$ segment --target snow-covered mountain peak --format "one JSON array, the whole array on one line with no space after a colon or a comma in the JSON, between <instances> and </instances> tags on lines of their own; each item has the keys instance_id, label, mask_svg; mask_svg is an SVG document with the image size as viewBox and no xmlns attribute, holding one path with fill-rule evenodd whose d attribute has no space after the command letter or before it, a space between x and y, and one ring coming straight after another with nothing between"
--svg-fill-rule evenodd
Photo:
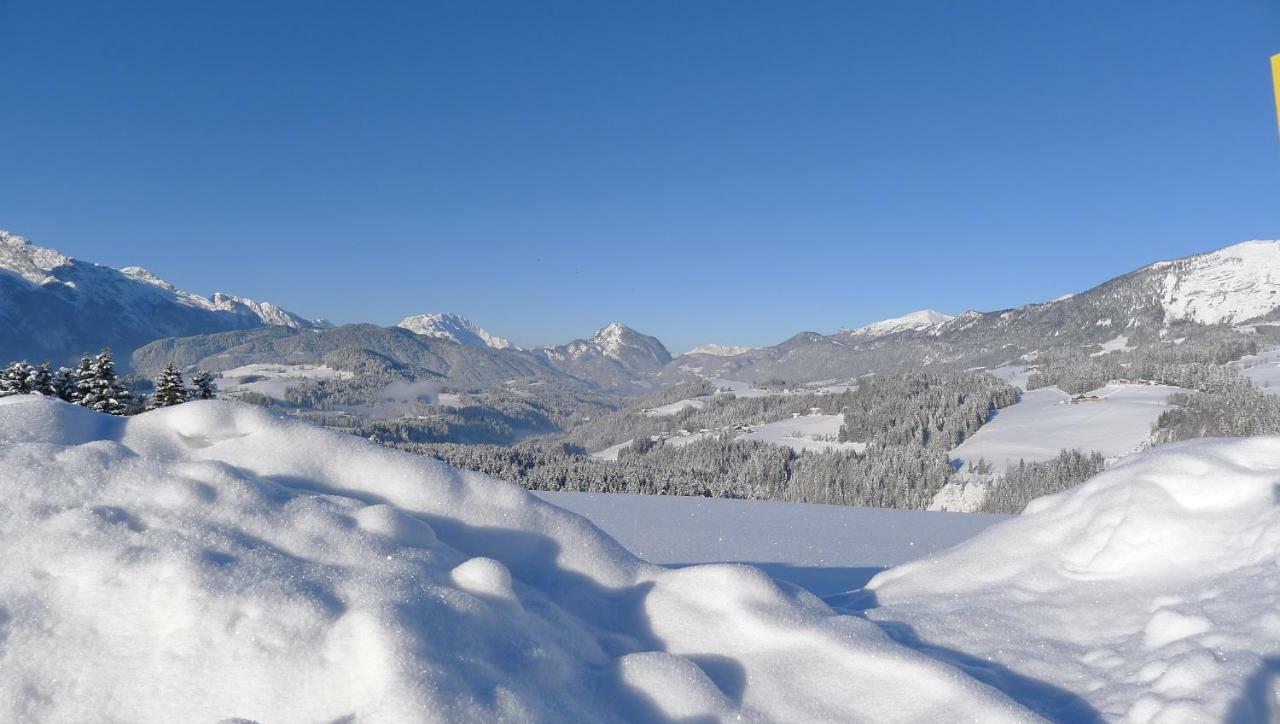
<instances>
[{"instance_id":1,"label":"snow-covered mountain peak","mask_svg":"<svg viewBox=\"0 0 1280 724\"><path fill-rule=\"evenodd\" d=\"M722 357L735 356L751 351L756 348L747 346L725 345L711 343L698 346L685 352L686 355L703 354Z\"/></svg>"},{"instance_id":2,"label":"snow-covered mountain peak","mask_svg":"<svg viewBox=\"0 0 1280 724\"><path fill-rule=\"evenodd\" d=\"M476 347L487 347L495 349L510 349L514 347L511 342L488 332L469 320L453 313L437 313L408 316L396 325L423 336L445 339L464 345Z\"/></svg>"},{"instance_id":3,"label":"snow-covered mountain peak","mask_svg":"<svg viewBox=\"0 0 1280 724\"><path fill-rule=\"evenodd\" d=\"M1241 243L1208 253L1150 265L1147 269L1150 273L1163 274L1161 303L1168 319L1185 319L1208 324L1240 322L1264 315L1280 306L1280 241L1255 240Z\"/></svg>"},{"instance_id":4,"label":"snow-covered mountain peak","mask_svg":"<svg viewBox=\"0 0 1280 724\"><path fill-rule=\"evenodd\" d=\"M60 281L47 273L73 262L71 258L54 250L33 245L23 237L0 229L0 269L5 269L15 273L34 284L40 285Z\"/></svg>"},{"instance_id":5,"label":"snow-covered mountain peak","mask_svg":"<svg viewBox=\"0 0 1280 724\"><path fill-rule=\"evenodd\" d=\"M909 314L872 323L846 333L853 336L879 337L906 331L918 331L930 328L950 321L955 317L930 309L916 311Z\"/></svg>"},{"instance_id":6,"label":"snow-covered mountain peak","mask_svg":"<svg viewBox=\"0 0 1280 724\"><path fill-rule=\"evenodd\" d=\"M630 336L637 335L633 330L620 323L614 322L598 330L590 341L600 348L606 356L615 357L619 356L623 348L628 344Z\"/></svg>"}]
</instances>

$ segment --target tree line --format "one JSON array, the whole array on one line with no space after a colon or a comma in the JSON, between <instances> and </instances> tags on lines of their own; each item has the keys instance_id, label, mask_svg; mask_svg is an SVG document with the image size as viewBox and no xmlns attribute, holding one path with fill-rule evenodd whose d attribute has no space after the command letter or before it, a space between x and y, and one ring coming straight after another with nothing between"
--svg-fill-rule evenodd
<instances>
[{"instance_id":1,"label":"tree line","mask_svg":"<svg viewBox=\"0 0 1280 724\"><path fill-rule=\"evenodd\" d=\"M54 371L48 362L37 365L25 360L12 361L0 371L0 397L25 394L35 394L53 397L96 411L119 416L135 414L142 411L175 405L194 399L211 399L217 396L213 375L205 370L198 370L191 379L192 387L187 387L180 371L171 363L154 379L154 391L148 395L136 395L121 381L110 348L104 348L96 355L84 354L76 368L60 367Z\"/></svg>"}]
</instances>

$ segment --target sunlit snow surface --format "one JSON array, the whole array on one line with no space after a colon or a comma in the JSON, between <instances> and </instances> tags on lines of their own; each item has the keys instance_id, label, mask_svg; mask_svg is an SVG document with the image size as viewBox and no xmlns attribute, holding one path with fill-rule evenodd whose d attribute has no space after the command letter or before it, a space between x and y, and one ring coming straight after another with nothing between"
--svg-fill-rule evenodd
<instances>
[{"instance_id":1,"label":"sunlit snow surface","mask_svg":"<svg viewBox=\"0 0 1280 724\"><path fill-rule=\"evenodd\" d=\"M999 469L1024 459L1028 462L1047 460L1056 456L1063 449L1079 449L1085 453L1096 451L1107 457L1121 456L1136 451L1150 438L1152 425L1168 407L1167 400L1170 395L1185 391L1175 387L1152 385L1109 385L1089 393L1102 399L1095 401L1070 403L1071 396L1054 387L1041 388L1024 393L1018 403L1002 409L966 441L951 451L951 458L968 463L982 459Z\"/></svg>"},{"instance_id":2,"label":"sunlit snow surface","mask_svg":"<svg viewBox=\"0 0 1280 724\"><path fill-rule=\"evenodd\" d=\"M1027 710L957 669L894 642L868 620L835 613L812 595L742 565L716 565L667 570L642 562L582 518L539 500L517 486L232 402L194 402L129 418L108 417L36 395L0 399L0 496L0 721L157 722L252 720L262 722L601 721L1023 721Z\"/></svg>"},{"instance_id":3,"label":"sunlit snow surface","mask_svg":"<svg viewBox=\"0 0 1280 724\"><path fill-rule=\"evenodd\" d=\"M843 506L693 497L566 492L540 492L536 495L587 518L647 562L676 566L715 562L744 562L762 568L772 576L801 585L821 597L858 589L882 569L926 556L962 542L1009 516L896 510Z\"/></svg>"},{"instance_id":4,"label":"sunlit snow surface","mask_svg":"<svg viewBox=\"0 0 1280 724\"><path fill-rule=\"evenodd\" d=\"M883 572L869 584L869 593L852 602L906 643L953 662L1061 720L1147 722L1274 721L1280 641L1280 437L1237 440L1203 440L1164 446L1125 460L1077 489L1033 502L1022 515L991 528L949 552Z\"/></svg>"}]
</instances>

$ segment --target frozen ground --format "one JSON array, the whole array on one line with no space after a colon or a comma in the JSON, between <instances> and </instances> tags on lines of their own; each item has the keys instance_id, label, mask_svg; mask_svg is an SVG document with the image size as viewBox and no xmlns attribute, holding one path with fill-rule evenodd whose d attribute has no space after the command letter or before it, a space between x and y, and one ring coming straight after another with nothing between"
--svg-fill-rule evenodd
<instances>
[{"instance_id":1,"label":"frozen ground","mask_svg":"<svg viewBox=\"0 0 1280 724\"><path fill-rule=\"evenodd\" d=\"M774 577L796 583L823 597L862 587L873 575L885 568L932 554L961 542L1009 516L892 510L856 507L690 497L561 492L537 492L539 497L586 517L644 560L661 565L681 566L698 563L744 562L761 568Z\"/></svg>"},{"instance_id":2,"label":"frozen ground","mask_svg":"<svg viewBox=\"0 0 1280 724\"><path fill-rule=\"evenodd\" d=\"M765 424L739 436L739 439L754 440L780 446L789 447L798 452L808 451L821 452L831 450L860 450L866 445L856 442L846 442L842 443L837 441L839 430L843 423L843 414L835 415L814 415L802 416Z\"/></svg>"},{"instance_id":3,"label":"frozen ground","mask_svg":"<svg viewBox=\"0 0 1280 724\"><path fill-rule=\"evenodd\" d=\"M216 381L219 390L225 394L248 392L255 392L277 400L284 400L288 389L299 384L305 379L348 379L353 376L351 372L336 370L323 365L261 364L246 365L222 372Z\"/></svg>"},{"instance_id":4,"label":"frozen ground","mask_svg":"<svg viewBox=\"0 0 1280 724\"><path fill-rule=\"evenodd\" d=\"M1163 446L1123 461L1079 488L1033 502L1022 515L989 529L951 551L883 572L848 603L906 644L952 662L1058 721L1193 722L1276 722L1276 681L1280 660L1280 437L1236 440L1205 440Z\"/></svg>"},{"instance_id":5,"label":"frozen ground","mask_svg":"<svg viewBox=\"0 0 1280 724\"><path fill-rule=\"evenodd\" d=\"M127 418L112 418L39 396L0 398L0 669L0 722L100 721L423 722L437 721L1026 721L1028 712L1007 697L956 668L894 642L875 623L838 614L811 594L741 565L695 566L670 570L641 561L582 518L540 500L516 486L230 401L195 402Z\"/></svg>"},{"instance_id":6,"label":"frozen ground","mask_svg":"<svg viewBox=\"0 0 1280 724\"><path fill-rule=\"evenodd\" d=\"M1098 451L1108 458L1120 456L1136 451L1149 439L1152 426L1168 406L1165 400L1173 393L1184 391L1177 387L1136 385L1110 385L1089 393L1102 397L1102 401L1067 403L1071 396L1055 388L1041 388L1024 393L1021 401L1000 411L971 437L951 452L951 458L967 463L983 458L999 469L1024 459L1029 462L1051 459L1063 449L1079 448L1082 452Z\"/></svg>"}]
</instances>

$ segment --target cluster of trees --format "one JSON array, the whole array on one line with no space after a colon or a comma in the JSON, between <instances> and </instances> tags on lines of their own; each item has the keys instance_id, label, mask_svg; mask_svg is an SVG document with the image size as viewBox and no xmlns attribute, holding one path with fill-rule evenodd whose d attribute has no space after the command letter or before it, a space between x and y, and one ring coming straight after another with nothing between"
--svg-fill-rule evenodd
<instances>
[{"instance_id":1,"label":"cluster of trees","mask_svg":"<svg viewBox=\"0 0 1280 724\"><path fill-rule=\"evenodd\" d=\"M954 472L947 452L986 422L992 410L1017 401L1017 390L989 376L973 373L940 374L909 372L865 379L857 388L838 394L800 394L740 399L720 395L700 410L690 409L675 416L655 419L640 412L653 404L649 400L626 412L604 418L608 435L572 433L555 442L531 441L510 447L439 444L394 443L401 447L442 459L452 464L518 482L531 489L687 495L923 509ZM798 453L789 448L741 438L734 425L814 411L845 414L846 428L866 443L862 452L845 449ZM644 430L615 462L590 458L585 451L605 447L604 441L633 430ZM717 429L687 444L671 445L647 431L661 429L668 433L684 425Z\"/></svg>"},{"instance_id":2,"label":"cluster of trees","mask_svg":"<svg viewBox=\"0 0 1280 724\"><path fill-rule=\"evenodd\" d=\"M15 361L0 370L0 396L35 394L51 396L100 412L116 415L135 414L143 410L172 405L198 398L209 399L215 396L215 386L212 374L202 370L193 377L193 389L187 389L181 374L171 363L156 380L154 394L140 397L131 392L118 375L111 350L105 348L96 355L84 354L76 368L59 367L55 372L48 363L36 365L24 360Z\"/></svg>"},{"instance_id":3,"label":"cluster of trees","mask_svg":"<svg viewBox=\"0 0 1280 724\"><path fill-rule=\"evenodd\" d=\"M1031 500L1042 496L1061 492L1076 486L1103 471L1105 464L1103 456L1097 452L1085 453L1074 449L1061 451L1057 457L1046 461L1029 463L1021 459L1016 466L1011 466L993 480L982 508L982 512L1016 514L1021 512Z\"/></svg>"}]
</instances>

